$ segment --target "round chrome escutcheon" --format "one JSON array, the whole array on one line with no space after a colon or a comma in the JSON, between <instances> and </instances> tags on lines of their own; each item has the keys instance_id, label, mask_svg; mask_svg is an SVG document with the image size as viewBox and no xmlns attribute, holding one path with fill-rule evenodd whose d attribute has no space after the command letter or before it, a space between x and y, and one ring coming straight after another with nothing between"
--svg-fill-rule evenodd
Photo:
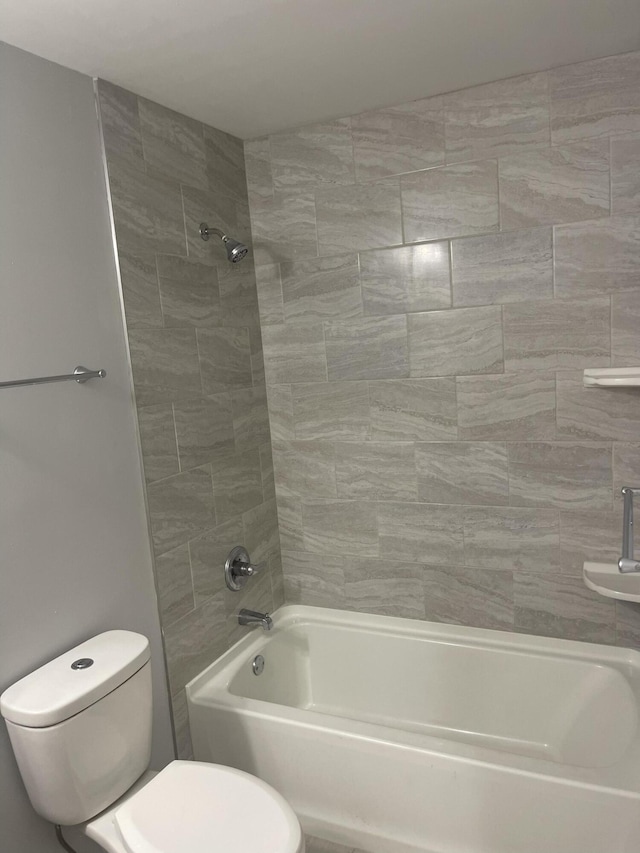
<instances>
[{"instance_id":1,"label":"round chrome escutcheon","mask_svg":"<svg viewBox=\"0 0 640 853\"><path fill-rule=\"evenodd\" d=\"M265 663L264 657L261 655L257 655L252 662L252 670L255 676L261 675L264 669Z\"/></svg>"}]
</instances>

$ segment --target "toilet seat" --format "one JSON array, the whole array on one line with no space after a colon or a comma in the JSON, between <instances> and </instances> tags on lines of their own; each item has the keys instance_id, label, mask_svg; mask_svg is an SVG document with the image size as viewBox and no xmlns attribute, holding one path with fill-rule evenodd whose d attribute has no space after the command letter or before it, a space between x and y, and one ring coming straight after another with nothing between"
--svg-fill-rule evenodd
<instances>
[{"instance_id":1,"label":"toilet seat","mask_svg":"<svg viewBox=\"0 0 640 853\"><path fill-rule=\"evenodd\" d=\"M234 768L206 763L176 760L172 762L114 811L113 820L127 853L250 853L302 853L304 846L299 822L291 807L282 796L262 780Z\"/></svg>"}]
</instances>

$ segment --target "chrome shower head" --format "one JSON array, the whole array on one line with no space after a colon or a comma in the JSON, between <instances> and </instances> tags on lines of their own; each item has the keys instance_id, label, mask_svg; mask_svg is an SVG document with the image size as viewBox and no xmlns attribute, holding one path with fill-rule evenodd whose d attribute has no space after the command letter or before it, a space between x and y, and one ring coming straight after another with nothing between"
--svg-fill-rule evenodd
<instances>
[{"instance_id":1,"label":"chrome shower head","mask_svg":"<svg viewBox=\"0 0 640 853\"><path fill-rule=\"evenodd\" d=\"M216 228L211 228L204 222L200 224L200 234L202 239L207 241L212 234L219 236L225 246L228 260L232 263L238 263L246 256L249 250L247 246L240 242L227 236L224 232Z\"/></svg>"}]
</instances>

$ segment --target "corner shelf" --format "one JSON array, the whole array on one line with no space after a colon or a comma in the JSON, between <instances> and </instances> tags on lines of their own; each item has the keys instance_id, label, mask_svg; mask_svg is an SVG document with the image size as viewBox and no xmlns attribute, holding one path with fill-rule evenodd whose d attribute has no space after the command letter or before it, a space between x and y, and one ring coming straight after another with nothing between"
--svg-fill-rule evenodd
<instances>
[{"instance_id":1,"label":"corner shelf","mask_svg":"<svg viewBox=\"0 0 640 853\"><path fill-rule=\"evenodd\" d=\"M630 573L626 574L619 572L617 564L609 564L590 562L584 562L583 567L583 579L586 586L596 592L606 597L633 602L640 602L640 573Z\"/></svg>"},{"instance_id":2,"label":"corner shelf","mask_svg":"<svg viewBox=\"0 0 640 853\"><path fill-rule=\"evenodd\" d=\"M620 368L585 368L583 380L586 387L640 387L640 367L624 367Z\"/></svg>"}]
</instances>

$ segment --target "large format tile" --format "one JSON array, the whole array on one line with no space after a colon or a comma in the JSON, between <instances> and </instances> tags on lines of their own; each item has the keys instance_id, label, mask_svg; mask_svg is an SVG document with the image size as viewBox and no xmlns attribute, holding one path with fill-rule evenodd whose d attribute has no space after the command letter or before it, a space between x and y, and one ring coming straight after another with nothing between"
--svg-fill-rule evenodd
<instances>
[{"instance_id":1,"label":"large format tile","mask_svg":"<svg viewBox=\"0 0 640 853\"><path fill-rule=\"evenodd\" d=\"M458 410L458 426L459 438L463 440L500 440L515 441L554 438L556 431L556 383L553 373L522 372L479 377L460 377L456 378Z\"/></svg>"},{"instance_id":2,"label":"large format tile","mask_svg":"<svg viewBox=\"0 0 640 853\"><path fill-rule=\"evenodd\" d=\"M608 215L610 206L609 181L609 149L607 140L597 140L566 146L533 151L501 158L499 164L500 202L501 225L503 229L524 228L534 225L586 220Z\"/></svg>"},{"instance_id":3,"label":"large format tile","mask_svg":"<svg viewBox=\"0 0 640 853\"><path fill-rule=\"evenodd\" d=\"M318 253L315 204L313 193L279 192L272 197L262 197L252 200L251 209L251 226L256 264L269 264L299 257L315 257Z\"/></svg>"},{"instance_id":4,"label":"large format tile","mask_svg":"<svg viewBox=\"0 0 640 853\"><path fill-rule=\"evenodd\" d=\"M178 473L179 469L178 455L173 410L170 403L138 409L138 423L146 482L152 482L169 476Z\"/></svg>"},{"instance_id":5,"label":"large format tile","mask_svg":"<svg viewBox=\"0 0 640 853\"><path fill-rule=\"evenodd\" d=\"M169 679L172 692L176 692L183 688L189 681L201 672L226 650L226 618L223 595L219 594L208 599L200 606L167 628L164 635Z\"/></svg>"},{"instance_id":6,"label":"large format tile","mask_svg":"<svg viewBox=\"0 0 640 853\"><path fill-rule=\"evenodd\" d=\"M271 170L269 137L261 137L251 140L244 140L244 161L248 193L250 200L262 198L273 198L274 191Z\"/></svg>"},{"instance_id":7,"label":"large format tile","mask_svg":"<svg viewBox=\"0 0 640 853\"><path fill-rule=\"evenodd\" d=\"M508 305L503 310L505 361L505 370L531 369L536 370L560 367L587 367L608 366L610 362L611 332L610 321L610 299L606 297L594 297L586 299L576 300L552 299Z\"/></svg>"},{"instance_id":8,"label":"large format tile","mask_svg":"<svg viewBox=\"0 0 640 853\"><path fill-rule=\"evenodd\" d=\"M313 553L350 555L355 556L378 556L378 537L377 524L373 504L363 501L331 500L312 500L302 504L302 525L305 550Z\"/></svg>"},{"instance_id":9,"label":"large format tile","mask_svg":"<svg viewBox=\"0 0 640 853\"><path fill-rule=\"evenodd\" d=\"M163 327L163 320L155 256L151 254L141 255L134 255L121 251L118 257L126 317L127 328Z\"/></svg>"},{"instance_id":10,"label":"large format tile","mask_svg":"<svg viewBox=\"0 0 640 853\"><path fill-rule=\"evenodd\" d=\"M357 255L353 254L327 258L321 258L282 263L280 266L282 283L282 294L284 318L288 322L299 320L308 321L313 319L358 317L363 314Z\"/></svg>"},{"instance_id":11,"label":"large format tile","mask_svg":"<svg viewBox=\"0 0 640 853\"><path fill-rule=\"evenodd\" d=\"M555 295L561 297L601 295L637 288L638 283L638 269L640 265L640 216L618 216L594 221L555 227L554 232L555 274Z\"/></svg>"},{"instance_id":12,"label":"large format tile","mask_svg":"<svg viewBox=\"0 0 640 853\"><path fill-rule=\"evenodd\" d=\"M556 510L546 509L483 507L474 508L469 507L464 510L464 533L465 565L491 569L520 570L536 572L560 572L558 514Z\"/></svg>"},{"instance_id":13,"label":"large format tile","mask_svg":"<svg viewBox=\"0 0 640 853\"><path fill-rule=\"evenodd\" d=\"M553 506L564 509L595 509L610 510L612 503L612 460L610 444L519 442L508 445L509 467L509 495L511 504L525 506Z\"/></svg>"},{"instance_id":14,"label":"large format tile","mask_svg":"<svg viewBox=\"0 0 640 853\"><path fill-rule=\"evenodd\" d=\"M401 177L402 203L405 241L410 243L439 238L464 236L485 232L497 231L499 227L497 165L494 159L437 168Z\"/></svg>"},{"instance_id":15,"label":"large format tile","mask_svg":"<svg viewBox=\"0 0 640 853\"><path fill-rule=\"evenodd\" d=\"M367 438L371 430L370 408L367 382L326 382L296 385L292 389L293 418L295 435L298 439L349 439L358 440ZM274 440L278 435L274 429ZM272 392L270 388L270 401Z\"/></svg>"},{"instance_id":16,"label":"large format tile","mask_svg":"<svg viewBox=\"0 0 640 853\"><path fill-rule=\"evenodd\" d=\"M402 440L434 441L455 438L457 434L457 419L455 381L453 377L420 379L369 381L369 388L371 419L371 435L374 440Z\"/></svg>"},{"instance_id":17,"label":"large format tile","mask_svg":"<svg viewBox=\"0 0 640 853\"><path fill-rule=\"evenodd\" d=\"M501 310L499 306L489 306L408 315L410 373L411 377L485 373L489 374L501 371L503 367L503 348Z\"/></svg>"},{"instance_id":18,"label":"large format tile","mask_svg":"<svg viewBox=\"0 0 640 853\"><path fill-rule=\"evenodd\" d=\"M509 502L509 484L507 470L507 450L504 443L433 442L429 443L417 443L415 448L418 489L418 498L429 503L503 505Z\"/></svg>"},{"instance_id":19,"label":"large format tile","mask_svg":"<svg viewBox=\"0 0 640 853\"><path fill-rule=\"evenodd\" d=\"M307 191L325 183L334 184L352 184L355 179L351 133L351 123L349 117L305 126L300 128L271 135L269 139L271 155L271 168L273 183L276 190L292 190Z\"/></svg>"},{"instance_id":20,"label":"large format tile","mask_svg":"<svg viewBox=\"0 0 640 853\"><path fill-rule=\"evenodd\" d=\"M615 643L615 604L613 600L605 598L588 589L581 578L523 573L515 573L514 582L515 631L567 639L600 643Z\"/></svg>"},{"instance_id":21,"label":"large format tile","mask_svg":"<svg viewBox=\"0 0 640 853\"><path fill-rule=\"evenodd\" d=\"M364 313L370 315L397 314L451 307L451 298L449 249L447 241L421 245L371 251L360 253L360 275Z\"/></svg>"},{"instance_id":22,"label":"large format tile","mask_svg":"<svg viewBox=\"0 0 640 853\"><path fill-rule=\"evenodd\" d=\"M243 513L243 541L254 563L265 562L269 567L273 561L280 558L280 543L277 524L277 513L275 496Z\"/></svg>"},{"instance_id":23,"label":"large format tile","mask_svg":"<svg viewBox=\"0 0 640 853\"><path fill-rule=\"evenodd\" d=\"M638 436L638 423L640 419L640 395L635 388L594 388L584 387L582 371L559 371L557 375L557 422L558 436L562 438L609 439L621 441L635 441Z\"/></svg>"},{"instance_id":24,"label":"large format tile","mask_svg":"<svg viewBox=\"0 0 640 853\"><path fill-rule=\"evenodd\" d=\"M292 385L267 385L267 395L269 415L269 424L272 440L289 440L295 437L293 410Z\"/></svg>"},{"instance_id":25,"label":"large format tile","mask_svg":"<svg viewBox=\"0 0 640 853\"><path fill-rule=\"evenodd\" d=\"M233 422L233 431L235 438L236 450L241 451L256 448L270 441L269 421L265 386L263 384L255 387L241 389L231 392Z\"/></svg>"},{"instance_id":26,"label":"large format tile","mask_svg":"<svg viewBox=\"0 0 640 853\"><path fill-rule=\"evenodd\" d=\"M620 442L613 445L613 490L616 509L619 519L621 519L623 497L620 490L625 486L640 487L640 443L634 442ZM636 549L640 560L640 537L636 537Z\"/></svg>"},{"instance_id":27,"label":"large format tile","mask_svg":"<svg viewBox=\"0 0 640 853\"><path fill-rule=\"evenodd\" d=\"M109 162L113 159L128 161L137 168L144 172L144 162L138 110L138 99L136 95L104 80L99 80L98 84L99 98L99 106L102 134L106 155Z\"/></svg>"},{"instance_id":28,"label":"large format tile","mask_svg":"<svg viewBox=\"0 0 640 853\"><path fill-rule=\"evenodd\" d=\"M283 551L303 551L305 547L302 522L302 505L299 498L289 498L278 495L277 499L278 527L281 545Z\"/></svg>"},{"instance_id":29,"label":"large format tile","mask_svg":"<svg viewBox=\"0 0 640 853\"><path fill-rule=\"evenodd\" d=\"M167 552L214 526L216 522L210 468L205 466L147 485L147 496L154 549L157 555Z\"/></svg>"},{"instance_id":30,"label":"large format tile","mask_svg":"<svg viewBox=\"0 0 640 853\"><path fill-rule=\"evenodd\" d=\"M201 393L201 385L195 331L191 329L166 329L154 330L133 329L128 333L136 398L138 406L145 406L193 398Z\"/></svg>"},{"instance_id":31,"label":"large format tile","mask_svg":"<svg viewBox=\"0 0 640 853\"><path fill-rule=\"evenodd\" d=\"M634 602L616 601L615 605L616 639L616 645L631 648L635 650L640 650L640 605Z\"/></svg>"},{"instance_id":32,"label":"large format tile","mask_svg":"<svg viewBox=\"0 0 640 853\"><path fill-rule=\"evenodd\" d=\"M249 330L244 328L223 328L207 329L199 328L197 332L198 348L202 378L203 393L209 395L252 385L251 356Z\"/></svg>"},{"instance_id":33,"label":"large format tile","mask_svg":"<svg viewBox=\"0 0 640 853\"><path fill-rule=\"evenodd\" d=\"M345 560L339 556L333 557L326 554L321 555L297 551L283 551L282 559L286 599L287 603L336 608L345 608L345 585L344 572Z\"/></svg>"},{"instance_id":34,"label":"large format tile","mask_svg":"<svg viewBox=\"0 0 640 853\"><path fill-rule=\"evenodd\" d=\"M407 346L407 321L404 315L389 317L380 317L349 321L325 321L325 336L328 376L329 380L383 379L408 377L409 373Z\"/></svg>"},{"instance_id":35,"label":"large format tile","mask_svg":"<svg viewBox=\"0 0 640 853\"><path fill-rule=\"evenodd\" d=\"M247 195L247 183L245 169L243 140L212 127L205 125L203 129L206 161L206 173L210 189L214 191L233 198L246 199Z\"/></svg>"},{"instance_id":36,"label":"large format tile","mask_svg":"<svg viewBox=\"0 0 640 853\"><path fill-rule=\"evenodd\" d=\"M336 477L338 497L352 499L359 498L373 500L415 500L417 496L417 488L414 455L414 447L412 443L379 442L335 442L335 457Z\"/></svg>"},{"instance_id":37,"label":"large format tile","mask_svg":"<svg viewBox=\"0 0 640 853\"><path fill-rule=\"evenodd\" d=\"M225 393L212 398L201 398L174 404L175 430L180 460L181 470L188 470L224 456L230 453L234 453L235 449L231 399Z\"/></svg>"},{"instance_id":38,"label":"large format tile","mask_svg":"<svg viewBox=\"0 0 640 853\"><path fill-rule=\"evenodd\" d=\"M392 565L395 560L404 560L416 563L432 564L460 563L463 559L463 522L462 513L456 507L446 506L435 506L423 503L385 502L376 504L376 510L380 544L380 555L390 561Z\"/></svg>"},{"instance_id":39,"label":"large format tile","mask_svg":"<svg viewBox=\"0 0 640 853\"><path fill-rule=\"evenodd\" d=\"M637 366L640 362L640 336L638 332L640 325L640 287L635 290L611 295L611 347L612 365L619 366Z\"/></svg>"},{"instance_id":40,"label":"large format tile","mask_svg":"<svg viewBox=\"0 0 640 853\"><path fill-rule=\"evenodd\" d=\"M640 133L611 140L611 210L613 214L623 214L640 212Z\"/></svg>"},{"instance_id":41,"label":"large format tile","mask_svg":"<svg viewBox=\"0 0 640 853\"><path fill-rule=\"evenodd\" d=\"M547 145L549 141L549 115L547 73L539 73L502 80L457 91L445 96L445 121L446 155L448 163L481 159L509 154L533 146Z\"/></svg>"},{"instance_id":42,"label":"large format tile","mask_svg":"<svg viewBox=\"0 0 640 853\"><path fill-rule=\"evenodd\" d=\"M327 441L297 441L274 441L274 458L275 480L278 496L303 498L308 497L337 497L334 444Z\"/></svg>"},{"instance_id":43,"label":"large format tile","mask_svg":"<svg viewBox=\"0 0 640 853\"><path fill-rule=\"evenodd\" d=\"M212 463L213 492L217 519L219 523L227 520L254 507L263 502L262 479L261 475L259 450L253 450L235 454L230 453Z\"/></svg>"},{"instance_id":44,"label":"large format tile","mask_svg":"<svg viewBox=\"0 0 640 853\"><path fill-rule=\"evenodd\" d=\"M640 130L640 53L636 52L566 66L549 71L552 140L554 144L579 139Z\"/></svg>"},{"instance_id":45,"label":"large format tile","mask_svg":"<svg viewBox=\"0 0 640 853\"><path fill-rule=\"evenodd\" d=\"M513 572L506 570L492 570L450 567L425 567L424 576L425 616L430 621L440 622L498 630L513 630Z\"/></svg>"},{"instance_id":46,"label":"large format tile","mask_svg":"<svg viewBox=\"0 0 640 853\"><path fill-rule=\"evenodd\" d=\"M342 187L320 188L315 192L318 241L319 255L334 255L342 251L373 249L402 243L400 191L397 179L387 179L379 182Z\"/></svg>"},{"instance_id":47,"label":"large format tile","mask_svg":"<svg viewBox=\"0 0 640 853\"><path fill-rule=\"evenodd\" d=\"M451 241L453 305L458 306L481 305L526 301L553 297L553 266L552 233L550 228L540 228L474 237Z\"/></svg>"},{"instance_id":48,"label":"large format tile","mask_svg":"<svg viewBox=\"0 0 640 853\"><path fill-rule=\"evenodd\" d=\"M346 607L357 611L406 618L424 619L425 615L423 592L423 570L419 565L385 561L351 559L345 563L345 585Z\"/></svg>"},{"instance_id":49,"label":"large format tile","mask_svg":"<svg viewBox=\"0 0 640 853\"><path fill-rule=\"evenodd\" d=\"M145 162L154 169L182 183L198 186L206 182L205 165L205 155L202 125L196 121L147 99L139 98L139 115Z\"/></svg>"},{"instance_id":50,"label":"large format tile","mask_svg":"<svg viewBox=\"0 0 640 853\"><path fill-rule=\"evenodd\" d=\"M220 326L220 298L217 271L214 267L177 256L159 255L157 259L160 296L165 327L196 326Z\"/></svg>"},{"instance_id":51,"label":"large format tile","mask_svg":"<svg viewBox=\"0 0 640 853\"><path fill-rule=\"evenodd\" d=\"M246 243L250 242L250 230L240 226L238 202L231 198L209 190L202 186L198 187L182 185L182 195L184 214L184 224L189 256L191 260L210 265L216 264L227 265L226 252L223 242L217 237L212 237L207 241L203 240L200 233L200 225L204 222L211 228L217 228L239 240Z\"/></svg>"},{"instance_id":52,"label":"large format tile","mask_svg":"<svg viewBox=\"0 0 640 853\"><path fill-rule=\"evenodd\" d=\"M357 179L362 181L434 167L444 163L444 141L443 98L437 96L400 105L367 112L352 117L353 147Z\"/></svg>"},{"instance_id":53,"label":"large format tile","mask_svg":"<svg viewBox=\"0 0 640 853\"><path fill-rule=\"evenodd\" d=\"M582 578L583 564L587 561L616 564L621 554L621 514L608 511L595 510L581 511L563 511L560 514L561 569L563 574L575 575Z\"/></svg>"},{"instance_id":54,"label":"large format tile","mask_svg":"<svg viewBox=\"0 0 640 853\"><path fill-rule=\"evenodd\" d=\"M230 550L242 541L243 535L242 521L241 516L237 516L227 522L219 525L189 542L189 552L195 600L197 606L213 596L225 591L224 566Z\"/></svg>"},{"instance_id":55,"label":"large format tile","mask_svg":"<svg viewBox=\"0 0 640 853\"><path fill-rule=\"evenodd\" d=\"M266 380L268 385L326 381L327 371L323 328L320 323L309 325L275 325L265 326L262 331L265 360Z\"/></svg>"},{"instance_id":56,"label":"large format tile","mask_svg":"<svg viewBox=\"0 0 640 853\"><path fill-rule=\"evenodd\" d=\"M257 289L257 295L261 325L281 324L285 322L280 264L262 264L255 269Z\"/></svg>"},{"instance_id":57,"label":"large format tile","mask_svg":"<svg viewBox=\"0 0 640 853\"><path fill-rule=\"evenodd\" d=\"M158 606L163 629L194 609L195 604L188 545L185 544L171 551L156 557L155 562L155 573L158 595Z\"/></svg>"},{"instance_id":58,"label":"large format tile","mask_svg":"<svg viewBox=\"0 0 640 853\"><path fill-rule=\"evenodd\" d=\"M172 715L176 746L176 755L178 759L185 760L193 760L193 749L189 724L188 708L186 696L186 691L183 689L171 696Z\"/></svg>"}]
</instances>

